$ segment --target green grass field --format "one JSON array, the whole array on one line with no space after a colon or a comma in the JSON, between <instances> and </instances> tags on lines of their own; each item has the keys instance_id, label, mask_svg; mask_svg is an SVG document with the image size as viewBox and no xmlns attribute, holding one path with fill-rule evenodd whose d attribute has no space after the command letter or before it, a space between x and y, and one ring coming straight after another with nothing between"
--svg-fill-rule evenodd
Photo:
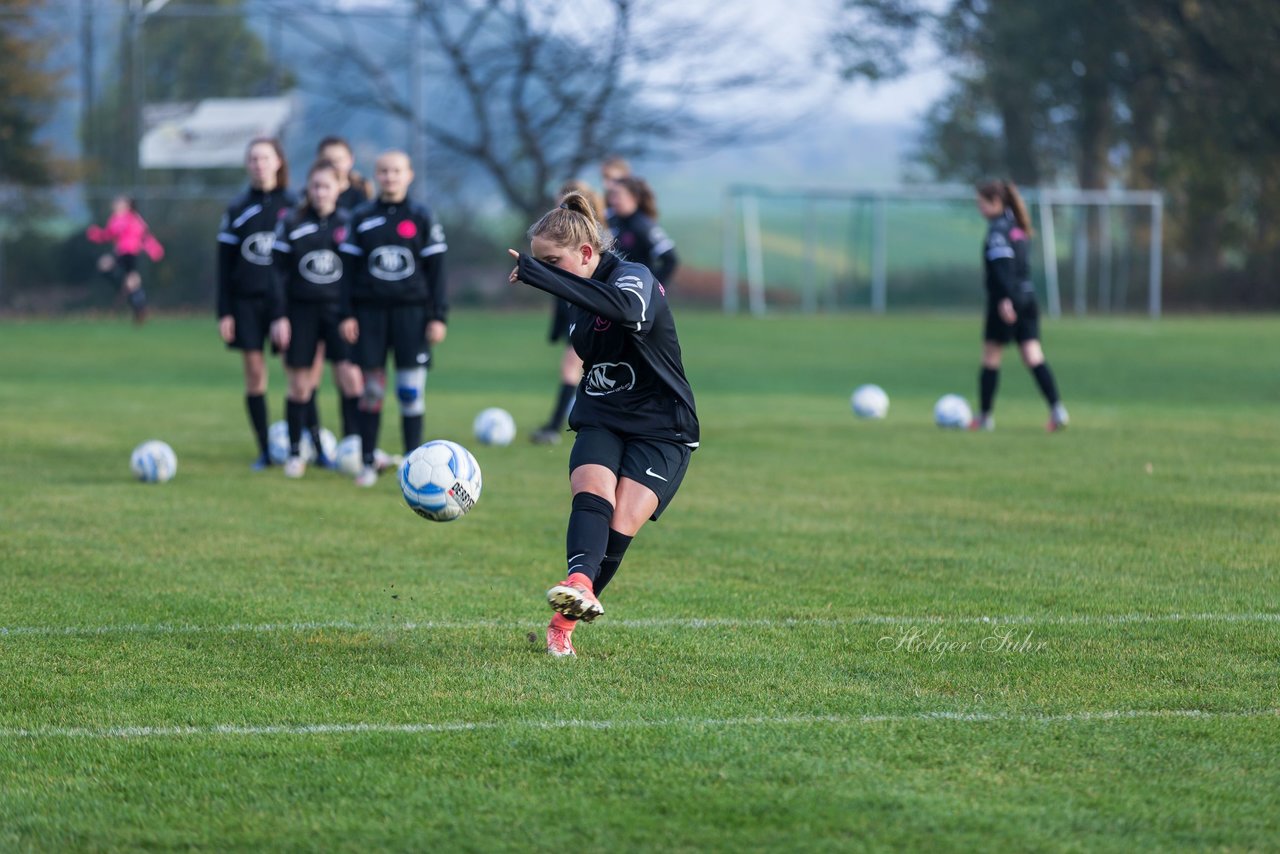
<instances>
[{"instance_id":1,"label":"green grass field","mask_svg":"<svg viewBox=\"0 0 1280 854\"><path fill-rule=\"evenodd\" d=\"M118 320L4 323L0 340L0 850L827 850L1267 850L1280 839L1280 319L1093 320L1046 323L1045 345L1074 418L1070 431L1049 436L1031 378L1011 360L1004 375L994 434L948 433L931 425L930 406L945 391L974 395L980 319L918 316L736 319L690 313L678 318L705 431L684 486L666 517L642 531L606 598L607 616L577 632L578 660L550 660L541 650L545 588L562 576L568 446L483 448L469 438L471 418L485 405L509 408L526 435L550 407L558 352L543 343L544 315L458 313L429 384L427 434L466 442L484 468L484 495L469 517L446 526L418 520L402 503L393 477L366 492L323 470L294 483L275 472L254 475L237 358L218 344L212 319L160 318L139 331ZM147 437L168 440L181 461L175 481L155 487L130 480L128 452ZM862 381L883 384L893 401L885 422L855 421L847 396ZM280 417L284 378L273 366L271 416ZM391 406L382 445L394 449L399 423ZM326 384L322 414L333 427L337 408Z\"/></svg>"}]
</instances>

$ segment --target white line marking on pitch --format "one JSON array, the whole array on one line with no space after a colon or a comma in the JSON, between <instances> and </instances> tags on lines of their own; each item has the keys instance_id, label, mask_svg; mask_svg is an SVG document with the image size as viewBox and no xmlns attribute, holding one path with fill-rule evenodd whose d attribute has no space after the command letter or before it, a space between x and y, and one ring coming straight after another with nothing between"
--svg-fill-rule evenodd
<instances>
[{"instance_id":1,"label":"white line marking on pitch","mask_svg":"<svg viewBox=\"0 0 1280 854\"><path fill-rule=\"evenodd\" d=\"M942 616L870 615L824 618L646 618L609 620L607 625L622 628L730 628L843 627L850 626L978 624L1003 625L1104 625L1195 622L1253 623L1280 623L1280 613L1260 612L1256 613L1191 613L1088 615L1023 615L946 617ZM486 629L529 630L544 627L546 622L524 621L442 621L366 623L339 620L268 623L194 624L143 623L91 626L24 626L0 627L0 638L31 636L89 636L123 634L188 634L295 633L326 630L375 632L384 631L452 631Z\"/></svg>"},{"instance_id":2,"label":"white line marking on pitch","mask_svg":"<svg viewBox=\"0 0 1280 854\"><path fill-rule=\"evenodd\" d=\"M418 723L349 723L274 725L136 726L100 728L76 727L0 728L0 739L78 738L99 740L225 736L245 737L291 735L407 734L416 735L513 729L544 730L600 730L666 728L724 728L750 726L797 726L820 725L850 726L926 722L1043 724L1071 724L1148 719L1195 719L1200 720L1280 717L1280 708L1236 711L1214 711L1190 709L1156 710L1137 709L1049 714L1028 714L936 711L905 714L711 718L513 721Z\"/></svg>"}]
</instances>

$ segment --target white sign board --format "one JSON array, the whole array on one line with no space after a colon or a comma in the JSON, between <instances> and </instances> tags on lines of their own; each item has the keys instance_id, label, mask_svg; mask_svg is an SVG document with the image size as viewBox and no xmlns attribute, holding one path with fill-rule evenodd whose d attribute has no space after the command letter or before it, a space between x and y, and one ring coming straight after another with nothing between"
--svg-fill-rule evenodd
<instances>
[{"instance_id":1,"label":"white sign board","mask_svg":"<svg viewBox=\"0 0 1280 854\"><path fill-rule=\"evenodd\" d=\"M144 112L145 132L139 146L139 163L144 169L169 168L194 169L237 167L243 165L246 146L256 137L278 137L291 112L292 101L286 97L267 98L210 99L194 103L148 105Z\"/></svg>"}]
</instances>

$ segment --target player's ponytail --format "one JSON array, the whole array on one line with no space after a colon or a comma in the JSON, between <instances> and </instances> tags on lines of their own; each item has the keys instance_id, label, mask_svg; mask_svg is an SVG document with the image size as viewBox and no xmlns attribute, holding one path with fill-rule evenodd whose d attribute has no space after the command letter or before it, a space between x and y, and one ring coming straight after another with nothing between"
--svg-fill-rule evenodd
<instances>
[{"instance_id":1,"label":"player's ponytail","mask_svg":"<svg viewBox=\"0 0 1280 854\"><path fill-rule=\"evenodd\" d=\"M989 180L978 184L975 188L979 196L988 201L999 201L1012 215L1019 228L1023 230L1029 236L1033 235L1030 218L1025 204L1015 184L1008 180Z\"/></svg>"},{"instance_id":2,"label":"player's ponytail","mask_svg":"<svg viewBox=\"0 0 1280 854\"><path fill-rule=\"evenodd\" d=\"M558 246L578 246L589 243L598 253L606 251L612 247L612 237L599 221L591 201L581 193L571 192L562 197L557 207L549 211L529 228L527 235L530 239L537 237L547 240Z\"/></svg>"}]
</instances>

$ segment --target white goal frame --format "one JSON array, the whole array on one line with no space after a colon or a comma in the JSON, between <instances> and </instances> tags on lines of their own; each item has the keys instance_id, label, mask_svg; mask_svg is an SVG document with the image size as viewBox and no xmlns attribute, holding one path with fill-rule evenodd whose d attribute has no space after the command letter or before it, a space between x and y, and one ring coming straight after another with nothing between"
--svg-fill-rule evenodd
<instances>
[{"instance_id":1,"label":"white goal frame","mask_svg":"<svg viewBox=\"0 0 1280 854\"><path fill-rule=\"evenodd\" d=\"M732 185L726 189L723 216L723 309L727 314L739 312L739 234L745 253L748 310L755 315L766 314L764 261L759 208L761 199L801 199L805 207L805 284L801 293L801 311L812 312L817 310L817 289L811 273L817 245L814 203L820 200L870 203L872 211L870 311L879 314L887 311L888 240L886 210L890 201L965 201L974 199L974 189L945 186L927 186L886 189L773 188L751 185ZM1162 314L1163 194L1157 191L1119 190L1090 190L1043 188L1022 191L1025 201L1038 218L1046 284L1048 314L1060 318L1062 309L1053 206L1097 208L1099 239L1099 290L1110 300L1112 235L1111 210L1115 207L1150 207L1150 228L1147 312L1152 319ZM1072 247L1074 313L1084 315L1087 309L1088 243L1080 229Z\"/></svg>"}]
</instances>

